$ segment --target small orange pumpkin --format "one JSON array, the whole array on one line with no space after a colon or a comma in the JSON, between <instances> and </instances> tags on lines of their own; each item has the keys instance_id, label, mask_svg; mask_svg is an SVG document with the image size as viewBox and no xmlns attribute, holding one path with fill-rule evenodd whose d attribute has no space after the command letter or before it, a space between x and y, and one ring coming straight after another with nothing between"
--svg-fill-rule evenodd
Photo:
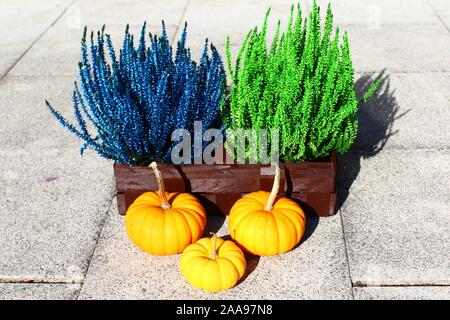
<instances>
[{"instance_id":1,"label":"small orange pumpkin","mask_svg":"<svg viewBox=\"0 0 450 320\"><path fill-rule=\"evenodd\" d=\"M187 281L193 286L209 292L215 292L233 287L241 279L245 272L246 266L246 262L244 254L240 248L232 241L219 238L213 233L213 238L203 238L186 248L183 253L180 262L180 268L181 272Z\"/></svg>"},{"instance_id":2,"label":"small orange pumpkin","mask_svg":"<svg viewBox=\"0 0 450 320\"><path fill-rule=\"evenodd\" d=\"M127 233L132 242L139 248L148 253L155 255L167 255L181 253L188 245L197 241L203 233L206 223L206 215L205 210L197 198L190 194L186 193L169 193L165 191L164 181L156 163L154 162L149 165L154 171L157 181L159 190L155 192L147 192L138 197L128 209L126 214L125 221Z\"/></svg>"},{"instance_id":3,"label":"small orange pumpkin","mask_svg":"<svg viewBox=\"0 0 450 320\"><path fill-rule=\"evenodd\" d=\"M306 224L306 217L300 206L292 200L285 197L281 197L275 201L279 189L280 181L280 168L276 164L276 169L274 183L271 192L261 191L254 192L246 195L235 203L231 209L229 217L229 229L232 237L243 249L252 254L263 256L269 256L284 253L289 251L297 245L303 236Z\"/></svg>"}]
</instances>

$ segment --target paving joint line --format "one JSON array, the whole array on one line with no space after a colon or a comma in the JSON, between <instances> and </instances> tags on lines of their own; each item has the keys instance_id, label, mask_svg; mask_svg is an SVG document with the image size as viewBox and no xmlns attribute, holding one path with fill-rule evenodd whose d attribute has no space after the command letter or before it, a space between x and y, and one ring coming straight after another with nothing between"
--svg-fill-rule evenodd
<instances>
[{"instance_id":1,"label":"paving joint line","mask_svg":"<svg viewBox=\"0 0 450 320\"><path fill-rule=\"evenodd\" d=\"M68 8L69 8L74 5L74 3L78 0L73 0L68 6L64 8L64 9L50 25L33 41L17 59L3 74L0 78L0 83L18 63L31 49L47 32L50 28L54 26L59 19L67 12Z\"/></svg>"},{"instance_id":2,"label":"paving joint line","mask_svg":"<svg viewBox=\"0 0 450 320\"><path fill-rule=\"evenodd\" d=\"M105 217L101 220L96 242L92 251L88 258L89 263L84 274L85 275L81 275L75 279L66 280L46 278L42 277L41 278L25 277L21 278L7 277L0 277L0 284L79 284L80 286L76 299L78 299L80 293L85 281L85 279L88 273L100 239L107 221L111 207L116 196L116 192L115 188L114 188L108 201L109 203L106 210Z\"/></svg>"},{"instance_id":3,"label":"paving joint line","mask_svg":"<svg viewBox=\"0 0 450 320\"><path fill-rule=\"evenodd\" d=\"M356 282L352 283L353 288L377 288L375 287L381 288L408 287L413 287L411 288L418 287L450 287L450 282L440 283L431 283L433 282L427 283L402 283L394 284L396 283L388 284L367 284L361 281L355 281Z\"/></svg>"},{"instance_id":4,"label":"paving joint line","mask_svg":"<svg viewBox=\"0 0 450 320\"><path fill-rule=\"evenodd\" d=\"M344 209L342 208L340 208L340 213L339 211L343 239L345 252L345 256L347 261L347 270L349 275L350 281L350 285L352 297L353 300L355 300L355 296L353 288L354 288L352 277L350 262L348 251L347 241L346 236L345 229L343 221L343 215Z\"/></svg>"},{"instance_id":5,"label":"paving joint line","mask_svg":"<svg viewBox=\"0 0 450 320\"><path fill-rule=\"evenodd\" d=\"M79 76L76 74L60 74L56 73L54 74L12 74L7 77L10 78L47 78L56 77L69 78L69 77L73 78L77 78ZM449 74L450 70L442 70L420 71L389 71L388 69L390 75L401 74L415 74L419 75L421 74L425 75L432 74ZM363 70L361 71L354 71L354 75L373 74L377 74L381 72L381 71L366 70L368 71ZM0 79L1 81L5 79Z\"/></svg>"},{"instance_id":6,"label":"paving joint line","mask_svg":"<svg viewBox=\"0 0 450 320\"><path fill-rule=\"evenodd\" d=\"M5 278L0 278L0 284L21 284L25 285L42 284L75 284L82 285L85 279L64 280L57 279L53 280L54 279L36 278L28 278L22 277L24 278L3 277Z\"/></svg>"},{"instance_id":7,"label":"paving joint line","mask_svg":"<svg viewBox=\"0 0 450 320\"><path fill-rule=\"evenodd\" d=\"M389 74L435 74L446 73L450 73L450 70L427 70L419 71L421 70L415 71L409 71L393 70L389 70L387 67L386 70ZM362 74L374 74L382 72L384 70L355 70L354 73L355 75Z\"/></svg>"},{"instance_id":8,"label":"paving joint line","mask_svg":"<svg viewBox=\"0 0 450 320\"><path fill-rule=\"evenodd\" d=\"M81 285L76 296L76 300L78 300L86 278L88 274L96 251L98 247L99 242L103 233L107 220L110 215L110 210L116 197L116 190L114 186L114 189L112 193L112 196L109 202L109 206L108 206L104 219L99 223L101 224L97 239L94 247L90 256L88 260L89 262L84 275L83 279L80 283Z\"/></svg>"},{"instance_id":9,"label":"paving joint line","mask_svg":"<svg viewBox=\"0 0 450 320\"><path fill-rule=\"evenodd\" d=\"M450 27L444 22L442 18L431 3L428 1L425 2L431 7L431 8L436 16L447 31L448 32L450 33Z\"/></svg>"},{"instance_id":10,"label":"paving joint line","mask_svg":"<svg viewBox=\"0 0 450 320\"><path fill-rule=\"evenodd\" d=\"M422 26L420 27L429 26L440 26L441 24L442 23L432 22L411 22L401 23L391 22L389 23L381 23L378 28L370 29L368 28L366 23L336 23L336 24L340 29L344 29L344 30L341 31L345 31L345 29L343 28L348 27L366 27L362 30L366 30L369 32L368 33L376 31L380 31L385 27L399 27L406 26L404 27L413 26ZM350 32L348 36L351 36Z\"/></svg>"},{"instance_id":11,"label":"paving joint line","mask_svg":"<svg viewBox=\"0 0 450 320\"><path fill-rule=\"evenodd\" d=\"M340 212L340 218L343 235L344 244L345 248L345 252L350 280L352 296L355 301L354 288L377 288L375 287L384 288L407 287L415 288L413 287L450 287L450 281L446 280L441 282L425 282L419 283L419 282L401 283L401 279L398 283L390 283L374 284L359 280L352 280L351 266L349 257L348 252L348 247L344 224L343 220L343 216L345 209L341 207Z\"/></svg>"},{"instance_id":12,"label":"paving joint line","mask_svg":"<svg viewBox=\"0 0 450 320\"><path fill-rule=\"evenodd\" d=\"M180 26L186 13L187 9L190 4L191 0L187 0L186 6L184 7L179 20L175 31L173 36L172 37L170 45L173 46L173 44L180 28Z\"/></svg>"},{"instance_id":13,"label":"paving joint line","mask_svg":"<svg viewBox=\"0 0 450 320\"><path fill-rule=\"evenodd\" d=\"M383 151L395 151L393 152L402 151L422 151L441 152L445 152L450 151L450 147L414 147L410 147L392 146L387 146L383 148ZM367 151L367 149L363 147L359 147L355 146L353 149L348 151L349 152L353 152L357 153Z\"/></svg>"}]
</instances>

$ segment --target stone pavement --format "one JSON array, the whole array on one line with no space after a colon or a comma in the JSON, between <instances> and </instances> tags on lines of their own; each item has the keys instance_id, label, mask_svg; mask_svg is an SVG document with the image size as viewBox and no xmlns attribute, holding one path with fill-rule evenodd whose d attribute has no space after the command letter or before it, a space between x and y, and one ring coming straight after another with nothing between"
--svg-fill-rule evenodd
<instances>
[{"instance_id":1,"label":"stone pavement","mask_svg":"<svg viewBox=\"0 0 450 320\"><path fill-rule=\"evenodd\" d=\"M37 2L29 0L10 1L0 0L0 110L0 250L0 299L153 299L157 298L234 299L450 299L450 0L332 0L335 22L349 32L358 92L366 87L371 79L383 77L383 88L360 111L360 136L350 152L339 159L339 213L329 218L309 217L307 233L301 245L290 253L277 257L251 258L245 280L231 290L216 294L207 294L188 285L183 279L178 269L179 256L153 257L141 252L126 239L123 217L117 214L112 164L89 151L81 158L78 152L80 143L57 125L46 110L43 99L47 99L69 116L71 112L71 91L79 58L79 44L84 24L94 30L105 24L117 44L127 22L135 33L145 19L152 32L158 32L161 18L165 20L172 41L179 37L184 20L188 21L188 42L194 54L199 55L206 36L222 51L227 35L231 36L233 53L237 51L248 30L262 21L267 6L272 5L271 33L278 17L285 23L291 1L223 0L136 1L128 0L50 0ZM218 217L209 220L208 229L226 235L226 219ZM302 1L304 11L308 13L308 1ZM329 1L318 1L323 6Z\"/></svg>"}]
</instances>

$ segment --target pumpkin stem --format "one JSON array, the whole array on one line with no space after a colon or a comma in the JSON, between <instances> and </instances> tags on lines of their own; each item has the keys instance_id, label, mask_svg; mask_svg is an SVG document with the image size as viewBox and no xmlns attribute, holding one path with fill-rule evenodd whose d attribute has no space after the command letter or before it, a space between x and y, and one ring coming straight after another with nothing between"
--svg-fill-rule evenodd
<instances>
[{"instance_id":1,"label":"pumpkin stem","mask_svg":"<svg viewBox=\"0 0 450 320\"><path fill-rule=\"evenodd\" d=\"M278 165L279 164L274 164L275 166L275 174L273 186L265 206L264 209L264 210L269 211L271 211L273 207L273 204L278 193L280 185L280 169Z\"/></svg>"},{"instance_id":2,"label":"pumpkin stem","mask_svg":"<svg viewBox=\"0 0 450 320\"><path fill-rule=\"evenodd\" d=\"M158 168L156 162L152 162L148 167L152 168L156 177L158 186L158 190L157 192L159 195L162 203L161 207L164 209L168 209L172 208L167 198L166 193L164 182L161 173Z\"/></svg>"},{"instance_id":3,"label":"pumpkin stem","mask_svg":"<svg viewBox=\"0 0 450 320\"><path fill-rule=\"evenodd\" d=\"M213 247L211 253L209 254L209 258L212 259L217 259L218 255L217 254L217 247L216 249L217 241L217 237L215 233L211 232L210 234L212 235L213 243Z\"/></svg>"}]
</instances>

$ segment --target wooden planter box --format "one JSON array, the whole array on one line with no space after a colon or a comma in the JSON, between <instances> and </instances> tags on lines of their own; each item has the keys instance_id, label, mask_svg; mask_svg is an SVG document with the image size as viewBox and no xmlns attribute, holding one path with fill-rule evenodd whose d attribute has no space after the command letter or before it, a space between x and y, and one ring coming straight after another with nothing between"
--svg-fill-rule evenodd
<instances>
[{"instance_id":1,"label":"wooden planter box","mask_svg":"<svg viewBox=\"0 0 450 320\"><path fill-rule=\"evenodd\" d=\"M163 176L167 191L172 192L187 192L192 193L200 199L208 214L223 214L228 215L233 204L243 195L250 192L261 190L270 191L273 183L273 172L268 165L256 165L252 164L240 165L208 165L204 164L198 165L168 165L160 164L159 167ZM318 216L329 216L335 214L336 194L335 182L336 172L336 156L334 152L327 161L315 162L287 163L280 163L281 174L280 193L289 197L300 201L306 211L313 210ZM151 169L144 166L131 166L120 164L114 164L114 170L117 188L117 201L119 214L125 215L127 209L139 195L147 191L153 191L157 189L156 179Z\"/></svg>"}]
</instances>

